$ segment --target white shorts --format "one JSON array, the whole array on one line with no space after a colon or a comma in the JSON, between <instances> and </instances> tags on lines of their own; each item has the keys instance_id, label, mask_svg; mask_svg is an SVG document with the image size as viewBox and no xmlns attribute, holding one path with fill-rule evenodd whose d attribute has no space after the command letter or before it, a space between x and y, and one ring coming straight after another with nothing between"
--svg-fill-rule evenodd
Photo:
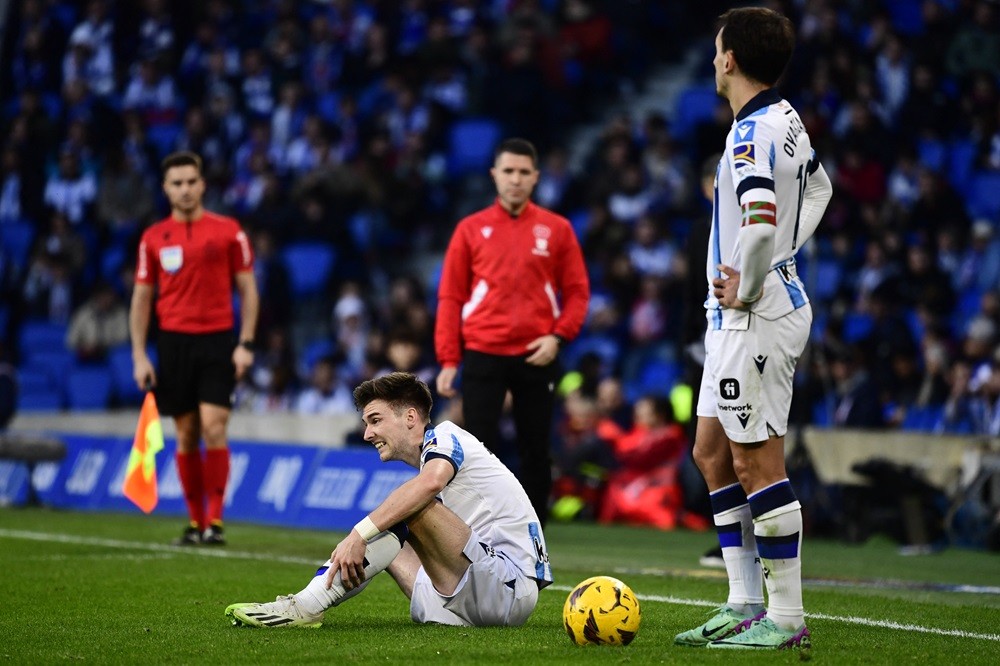
<instances>
[{"instance_id":1,"label":"white shorts","mask_svg":"<svg viewBox=\"0 0 1000 666\"><path fill-rule=\"evenodd\" d=\"M808 304L776 320L767 320L751 314L748 330L709 330L706 335L706 359L697 408L697 416L718 418L730 441L747 444L765 441L771 436L785 436L792 394L795 366L808 340L812 319L812 307Z\"/></svg>"},{"instance_id":2,"label":"white shorts","mask_svg":"<svg viewBox=\"0 0 1000 666\"><path fill-rule=\"evenodd\" d=\"M526 575L501 551L497 551L483 542L474 530L462 552L472 561L452 596L442 595L437 591L423 567L419 568L413 586L410 609L412 619L419 623L434 623L461 626L519 626L527 620L536 605L538 597L538 586L536 581Z\"/></svg>"}]
</instances>

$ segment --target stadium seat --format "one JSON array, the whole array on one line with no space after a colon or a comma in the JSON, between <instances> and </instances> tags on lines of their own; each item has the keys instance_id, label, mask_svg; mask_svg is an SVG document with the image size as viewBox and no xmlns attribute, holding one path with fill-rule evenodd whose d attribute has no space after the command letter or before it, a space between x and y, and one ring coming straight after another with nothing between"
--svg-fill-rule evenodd
<instances>
[{"instance_id":1,"label":"stadium seat","mask_svg":"<svg viewBox=\"0 0 1000 666\"><path fill-rule=\"evenodd\" d=\"M967 206L969 214L974 217L982 217L993 219L1000 215L1000 172L979 172L972 176L968 195Z\"/></svg>"},{"instance_id":2,"label":"stadium seat","mask_svg":"<svg viewBox=\"0 0 1000 666\"><path fill-rule=\"evenodd\" d=\"M336 350L336 345L328 338L323 338L313 341L307 344L301 356L301 366L298 370L303 377L309 377L315 364L322 358L333 354Z\"/></svg>"},{"instance_id":3,"label":"stadium seat","mask_svg":"<svg viewBox=\"0 0 1000 666\"><path fill-rule=\"evenodd\" d=\"M336 92L331 91L321 94L316 98L315 109L317 114L324 120L330 123L333 123L339 120L340 110L339 111L340 97Z\"/></svg>"},{"instance_id":4,"label":"stadium seat","mask_svg":"<svg viewBox=\"0 0 1000 666\"><path fill-rule=\"evenodd\" d=\"M568 345L566 350L564 364L567 369L575 369L581 357L588 353L593 353L600 357L605 369L610 371L616 367L622 353L621 344L612 338L601 336L589 336L579 338Z\"/></svg>"},{"instance_id":5,"label":"stadium seat","mask_svg":"<svg viewBox=\"0 0 1000 666\"><path fill-rule=\"evenodd\" d=\"M31 351L23 357L21 367L46 373L55 385L61 385L68 372L75 366L75 356L70 350L63 348L61 349L36 350Z\"/></svg>"},{"instance_id":6,"label":"stadium seat","mask_svg":"<svg viewBox=\"0 0 1000 666\"><path fill-rule=\"evenodd\" d=\"M449 172L454 176L463 176L470 173L486 173L493 160L493 152L501 137L501 127L495 120L483 118L462 120L455 123L450 130L448 158Z\"/></svg>"},{"instance_id":7,"label":"stadium seat","mask_svg":"<svg viewBox=\"0 0 1000 666\"><path fill-rule=\"evenodd\" d=\"M812 425L819 427L830 427L833 423L831 411L823 400L818 400L813 404L812 413Z\"/></svg>"},{"instance_id":8,"label":"stadium seat","mask_svg":"<svg viewBox=\"0 0 1000 666\"><path fill-rule=\"evenodd\" d=\"M931 405L923 407L912 407L908 409L901 425L902 430L918 431L927 432L934 431L938 424L942 422L944 413L944 408L940 406Z\"/></svg>"},{"instance_id":9,"label":"stadium seat","mask_svg":"<svg viewBox=\"0 0 1000 666\"><path fill-rule=\"evenodd\" d=\"M568 216L570 222L578 239L583 239L585 233L590 220L590 211L585 208L572 211Z\"/></svg>"},{"instance_id":10,"label":"stadium seat","mask_svg":"<svg viewBox=\"0 0 1000 666\"><path fill-rule=\"evenodd\" d=\"M966 139L957 139L950 143L948 161L947 176L950 183L960 195L967 195L971 181L971 177L978 148L974 141Z\"/></svg>"},{"instance_id":11,"label":"stadium seat","mask_svg":"<svg viewBox=\"0 0 1000 666\"><path fill-rule=\"evenodd\" d=\"M23 220L14 222L7 222L0 224L0 244L16 265L24 268L27 264L31 248L35 235L35 226L29 222Z\"/></svg>"},{"instance_id":12,"label":"stadium seat","mask_svg":"<svg viewBox=\"0 0 1000 666\"><path fill-rule=\"evenodd\" d=\"M67 325L37 320L23 322L19 331L18 348L23 356L31 357L38 352L56 352L60 351L68 353L66 346Z\"/></svg>"},{"instance_id":13,"label":"stadium seat","mask_svg":"<svg viewBox=\"0 0 1000 666\"><path fill-rule=\"evenodd\" d=\"M127 253L124 247L115 245L106 249L101 256L100 261L100 277L104 280L113 283L116 281L119 272L126 261Z\"/></svg>"},{"instance_id":14,"label":"stadium seat","mask_svg":"<svg viewBox=\"0 0 1000 666\"><path fill-rule=\"evenodd\" d=\"M883 5L888 12L893 26L898 32L905 36L914 37L924 33L924 23L922 11L922 0L883 0Z\"/></svg>"},{"instance_id":15,"label":"stadium seat","mask_svg":"<svg viewBox=\"0 0 1000 666\"><path fill-rule=\"evenodd\" d=\"M316 295L326 287L334 265L336 256L332 246L318 242L292 243L283 250L282 257L289 275L290 284L293 296L299 297Z\"/></svg>"},{"instance_id":16,"label":"stadium seat","mask_svg":"<svg viewBox=\"0 0 1000 666\"><path fill-rule=\"evenodd\" d=\"M696 126L700 123L711 118L720 100L713 83L709 85L696 85L688 87L678 95L671 130L672 135L679 140L691 136Z\"/></svg>"},{"instance_id":17,"label":"stadium seat","mask_svg":"<svg viewBox=\"0 0 1000 666\"><path fill-rule=\"evenodd\" d=\"M147 138L154 147L160 159L168 154L176 149L178 139L183 128L177 123L152 124L147 131Z\"/></svg>"},{"instance_id":18,"label":"stadium seat","mask_svg":"<svg viewBox=\"0 0 1000 666\"><path fill-rule=\"evenodd\" d=\"M845 317L843 325L843 339L848 343L861 341L869 335L873 328L874 324L873 320L870 316L865 314L851 313Z\"/></svg>"},{"instance_id":19,"label":"stadium seat","mask_svg":"<svg viewBox=\"0 0 1000 666\"><path fill-rule=\"evenodd\" d=\"M61 410L63 406L61 393L54 390L38 391L19 391L17 403L18 411L22 412L45 411L54 411Z\"/></svg>"},{"instance_id":20,"label":"stadium seat","mask_svg":"<svg viewBox=\"0 0 1000 666\"><path fill-rule=\"evenodd\" d=\"M16 373L18 390L21 392L38 393L45 393L54 391L56 387L47 369L39 366L27 366L18 368Z\"/></svg>"},{"instance_id":21,"label":"stadium seat","mask_svg":"<svg viewBox=\"0 0 1000 666\"><path fill-rule=\"evenodd\" d=\"M639 387L643 394L649 394L661 396L668 396L681 374L681 368L679 364L672 362L660 360L653 360L641 370L639 378Z\"/></svg>"},{"instance_id":22,"label":"stadium seat","mask_svg":"<svg viewBox=\"0 0 1000 666\"><path fill-rule=\"evenodd\" d=\"M949 155L948 149L945 143L941 140L929 139L923 139L918 142L917 150L919 161L921 164L934 171L940 173L945 169Z\"/></svg>"},{"instance_id":23,"label":"stadium seat","mask_svg":"<svg viewBox=\"0 0 1000 666\"><path fill-rule=\"evenodd\" d=\"M81 411L106 409L109 405L112 392L112 374L109 366L97 365L76 367L70 371L67 378L67 405L70 410Z\"/></svg>"},{"instance_id":24,"label":"stadium seat","mask_svg":"<svg viewBox=\"0 0 1000 666\"><path fill-rule=\"evenodd\" d=\"M834 297L840 286L842 274L842 268L839 262L832 260L821 260L816 262L815 295L819 300L828 300ZM812 287L813 283L809 281L808 286Z\"/></svg>"},{"instance_id":25,"label":"stadium seat","mask_svg":"<svg viewBox=\"0 0 1000 666\"><path fill-rule=\"evenodd\" d=\"M119 404L136 406L141 404L144 394L135 384L133 377L133 368L130 344L123 344L109 350L108 361L112 379L112 390L114 398ZM155 364L155 352L151 348L147 352Z\"/></svg>"}]
</instances>

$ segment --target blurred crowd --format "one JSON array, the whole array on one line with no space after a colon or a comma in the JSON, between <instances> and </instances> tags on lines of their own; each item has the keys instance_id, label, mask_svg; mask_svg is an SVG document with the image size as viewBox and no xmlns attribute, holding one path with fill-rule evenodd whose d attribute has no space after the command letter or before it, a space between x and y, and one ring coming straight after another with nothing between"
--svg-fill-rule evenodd
<instances>
[{"instance_id":1,"label":"blurred crowd","mask_svg":"<svg viewBox=\"0 0 1000 666\"><path fill-rule=\"evenodd\" d=\"M440 255L459 216L488 203L491 191L484 173L454 173L448 131L461 119L490 117L506 135L532 139L543 156L535 201L570 218L581 239L594 293L584 333L566 349L557 445L572 483L587 485L580 460L606 470L629 465L622 438L651 419L663 427L690 418L690 392L670 390L692 375L703 325L704 258L710 203L703 192L732 121L732 111L711 90L713 19L729 4L599 0L216 0L194 1L25 0L13 3L3 44L0 175L0 225L29 225L34 232L22 253L6 242L0 257L1 320L7 353L15 358L18 327L30 319L63 323L79 362L95 362L128 337L124 321L138 234L167 210L159 190L158 159L174 149L195 150L206 160L207 208L238 217L253 239L262 304L256 368L238 393L238 408L256 412L351 413L350 386L385 369L412 370L429 380L437 372L431 342ZM798 49L780 89L800 113L836 190L825 219L799 259L816 315L812 347L800 370L792 423L1000 434L1000 5L990 0L774 0L762 3L789 14L798 28ZM602 115L609 102L643 94L651 70L696 54L694 78L675 104L644 114ZM293 292L282 250L301 241L333 247L337 261L322 296L304 299ZM601 136L576 169L566 140L574 128L597 121ZM678 464L685 451L665 439L653 447L656 464ZM585 442L597 440L622 450L611 460L589 458Z\"/></svg>"}]
</instances>

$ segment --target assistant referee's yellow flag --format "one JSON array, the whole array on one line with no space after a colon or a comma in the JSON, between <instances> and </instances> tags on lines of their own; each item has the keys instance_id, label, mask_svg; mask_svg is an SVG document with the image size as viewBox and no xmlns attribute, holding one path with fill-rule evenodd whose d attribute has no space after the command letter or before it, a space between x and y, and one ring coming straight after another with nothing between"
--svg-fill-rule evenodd
<instances>
[{"instance_id":1,"label":"assistant referee's yellow flag","mask_svg":"<svg viewBox=\"0 0 1000 666\"><path fill-rule=\"evenodd\" d=\"M146 513L152 512L158 502L155 454L164 448L163 434L158 411L152 391L146 393L141 410L122 490L124 495Z\"/></svg>"}]
</instances>

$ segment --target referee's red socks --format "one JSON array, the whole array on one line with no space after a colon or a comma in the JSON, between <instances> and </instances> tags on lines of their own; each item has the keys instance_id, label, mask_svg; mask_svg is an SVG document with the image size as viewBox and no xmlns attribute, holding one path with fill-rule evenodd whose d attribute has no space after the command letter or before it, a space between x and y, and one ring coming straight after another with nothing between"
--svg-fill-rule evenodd
<instances>
[{"instance_id":1,"label":"referee's red socks","mask_svg":"<svg viewBox=\"0 0 1000 666\"><path fill-rule=\"evenodd\" d=\"M191 524L197 526L201 531L206 527L204 493L201 450L197 450L189 453L177 452L175 457L178 473L188 510Z\"/></svg>"},{"instance_id":2,"label":"referee's red socks","mask_svg":"<svg viewBox=\"0 0 1000 666\"><path fill-rule=\"evenodd\" d=\"M204 461L204 486L207 509L204 522L201 523L203 529L212 524L221 524L223 516L224 501L230 466L230 454L228 448L206 449Z\"/></svg>"}]
</instances>

